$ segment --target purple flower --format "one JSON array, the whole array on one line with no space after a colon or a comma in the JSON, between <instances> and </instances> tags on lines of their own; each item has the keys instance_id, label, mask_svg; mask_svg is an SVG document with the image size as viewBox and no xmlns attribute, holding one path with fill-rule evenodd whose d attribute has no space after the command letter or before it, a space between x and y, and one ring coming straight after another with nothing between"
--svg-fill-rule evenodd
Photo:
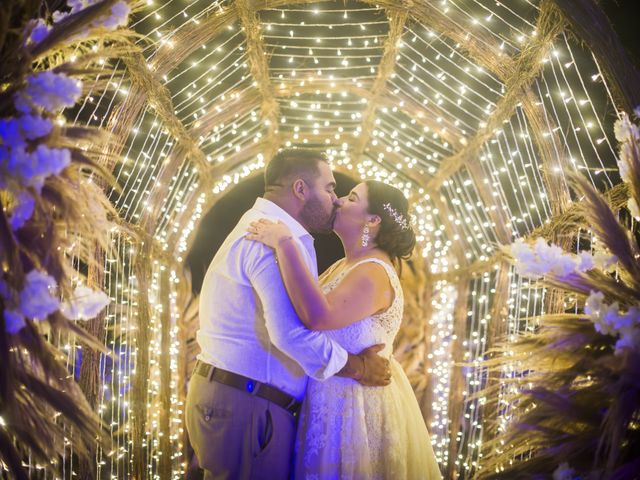
<instances>
[{"instance_id":1,"label":"purple flower","mask_svg":"<svg viewBox=\"0 0 640 480\"><path fill-rule=\"evenodd\" d=\"M27 84L26 88L16 94L14 98L14 103L17 109L24 113L28 113L32 110L41 108L50 113L55 113L66 107L73 106L81 94L82 90L80 82L63 74L58 74L51 71L45 71L30 75L27 79Z\"/></svg>"},{"instance_id":2,"label":"purple flower","mask_svg":"<svg viewBox=\"0 0 640 480\"><path fill-rule=\"evenodd\" d=\"M18 119L20 123L21 130L24 137L29 140L32 140L46 136L52 131L53 127L51 120L37 115L24 115Z\"/></svg>"},{"instance_id":3,"label":"purple flower","mask_svg":"<svg viewBox=\"0 0 640 480\"><path fill-rule=\"evenodd\" d=\"M58 23L68 16L69 16L71 12L66 12L56 11L54 12L53 12L52 16L54 23Z\"/></svg>"},{"instance_id":4,"label":"purple flower","mask_svg":"<svg viewBox=\"0 0 640 480\"><path fill-rule=\"evenodd\" d=\"M95 3L95 1L87 2L80 0L68 0L67 5L71 8L73 13L76 13L81 10L94 3Z\"/></svg>"},{"instance_id":5,"label":"purple flower","mask_svg":"<svg viewBox=\"0 0 640 480\"><path fill-rule=\"evenodd\" d=\"M73 41L77 41L87 37L91 33L91 29L101 29L114 30L121 26L127 26L130 11L130 7L126 1L120 1L111 6L111 11L109 15L104 15L98 18L91 23L90 27L80 32L68 40ZM53 12L53 22L58 23L70 14L75 14L96 3L98 0L68 0L67 5L72 8L69 13Z\"/></svg>"},{"instance_id":6,"label":"purple flower","mask_svg":"<svg viewBox=\"0 0 640 480\"><path fill-rule=\"evenodd\" d=\"M561 254L556 257L554 262L550 264L550 271L554 274L560 278L564 278L568 276L576 271L577 263L576 259L571 255L565 255Z\"/></svg>"},{"instance_id":7,"label":"purple flower","mask_svg":"<svg viewBox=\"0 0 640 480\"><path fill-rule=\"evenodd\" d=\"M19 229L32 217L35 207L35 199L26 191L21 191L17 197L17 203L12 210L10 220L10 224L13 231L17 231Z\"/></svg>"},{"instance_id":8,"label":"purple flower","mask_svg":"<svg viewBox=\"0 0 640 480\"><path fill-rule=\"evenodd\" d=\"M32 154L36 156L38 164L43 175L59 174L71 163L71 152L67 149L62 149L50 148L43 144L40 144Z\"/></svg>"},{"instance_id":9,"label":"purple flower","mask_svg":"<svg viewBox=\"0 0 640 480\"><path fill-rule=\"evenodd\" d=\"M518 274L535 279L548 274L552 274L560 278L562 278L575 272L579 262L576 256L565 254L559 246L554 245L550 245L542 238L538 238L533 247L529 246L520 239L515 241L509 248L510 251L515 260L515 264Z\"/></svg>"},{"instance_id":10,"label":"purple flower","mask_svg":"<svg viewBox=\"0 0 640 480\"><path fill-rule=\"evenodd\" d=\"M615 345L615 354L620 354L626 349L633 350L637 350L640 346L640 329L636 328L627 332L623 332L619 339L617 341Z\"/></svg>"},{"instance_id":11,"label":"purple flower","mask_svg":"<svg viewBox=\"0 0 640 480\"><path fill-rule=\"evenodd\" d=\"M586 251L581 251L578 256L580 262L578 268L579 271L587 271L593 269L595 266L594 257L590 253Z\"/></svg>"},{"instance_id":12,"label":"purple flower","mask_svg":"<svg viewBox=\"0 0 640 480\"><path fill-rule=\"evenodd\" d=\"M5 310L4 313L5 325L5 329L7 333L11 334L15 334L19 332L22 328L26 326L26 323L23 315L13 310Z\"/></svg>"},{"instance_id":13,"label":"purple flower","mask_svg":"<svg viewBox=\"0 0 640 480\"><path fill-rule=\"evenodd\" d=\"M18 119L13 118L11 119L4 119L0 120L0 137L2 140L2 144L10 147L21 146L25 144L25 140L22 133L21 125Z\"/></svg>"},{"instance_id":14,"label":"purple flower","mask_svg":"<svg viewBox=\"0 0 640 480\"><path fill-rule=\"evenodd\" d=\"M592 291L586 301L584 310L585 314L590 316L596 331L604 335L609 335L617 338L615 346L615 354L620 354L622 350L627 348L638 349L640 346L640 308L633 306L625 313L620 313L618 303L616 302L609 306L603 303L604 295L602 292L596 292Z\"/></svg>"},{"instance_id":15,"label":"purple flower","mask_svg":"<svg viewBox=\"0 0 640 480\"><path fill-rule=\"evenodd\" d=\"M565 463L560 464L557 469L553 473L553 480L573 480L575 473L574 469L570 468L568 462L563 462Z\"/></svg>"},{"instance_id":16,"label":"purple flower","mask_svg":"<svg viewBox=\"0 0 640 480\"><path fill-rule=\"evenodd\" d=\"M11 150L7 165L8 171L13 175L19 178L28 186L33 186L36 190L40 191L46 178L53 174L59 174L71 163L71 152L67 149L59 149L51 148L41 143L33 152L27 152L24 147L18 147Z\"/></svg>"},{"instance_id":17,"label":"purple flower","mask_svg":"<svg viewBox=\"0 0 640 480\"><path fill-rule=\"evenodd\" d=\"M98 315L110 302L109 298L103 291L95 291L88 287L84 286L78 286L74 291L72 298L65 302L61 306L61 312L68 318L74 320L86 320L91 319Z\"/></svg>"},{"instance_id":18,"label":"purple flower","mask_svg":"<svg viewBox=\"0 0 640 480\"><path fill-rule=\"evenodd\" d=\"M9 157L7 161L7 168L10 174L26 179L30 178L29 172L30 170L29 165L31 161L30 155L24 147L19 147L9 150Z\"/></svg>"},{"instance_id":19,"label":"purple flower","mask_svg":"<svg viewBox=\"0 0 640 480\"><path fill-rule=\"evenodd\" d=\"M603 307L604 293L597 291L591 291L589 296L586 300L584 310L586 314L591 316L598 317L600 316L600 313Z\"/></svg>"},{"instance_id":20,"label":"purple flower","mask_svg":"<svg viewBox=\"0 0 640 480\"><path fill-rule=\"evenodd\" d=\"M0 137L3 145L12 148L26 146L26 140L34 140L45 136L49 134L53 128L52 122L45 118L35 115L25 115L19 118L5 119L0 120Z\"/></svg>"},{"instance_id":21,"label":"purple flower","mask_svg":"<svg viewBox=\"0 0 640 480\"><path fill-rule=\"evenodd\" d=\"M102 21L101 22L103 27L110 30L114 30L121 26L126 26L128 22L128 17L130 12L130 8L128 4L122 1L120 1L113 5L111 9L111 16Z\"/></svg>"},{"instance_id":22,"label":"purple flower","mask_svg":"<svg viewBox=\"0 0 640 480\"><path fill-rule=\"evenodd\" d=\"M626 313L613 319L612 325L617 331L622 332L629 331L639 324L638 320L639 314L637 307L631 307Z\"/></svg>"},{"instance_id":23,"label":"purple flower","mask_svg":"<svg viewBox=\"0 0 640 480\"><path fill-rule=\"evenodd\" d=\"M529 262L534 260L534 255L529 246L521 239L517 239L510 247L511 254L518 260L525 262Z\"/></svg>"},{"instance_id":24,"label":"purple flower","mask_svg":"<svg viewBox=\"0 0 640 480\"><path fill-rule=\"evenodd\" d=\"M614 125L614 133L617 140L622 143L634 140L640 140L640 129L634 124L630 120L626 113L622 113L622 118L616 121Z\"/></svg>"},{"instance_id":25,"label":"purple flower","mask_svg":"<svg viewBox=\"0 0 640 480\"><path fill-rule=\"evenodd\" d=\"M29 318L40 320L46 319L48 315L59 309L59 300L51 294L57 287L55 279L51 276L37 270L32 270L27 274L25 285L19 295L20 303L19 307L22 314Z\"/></svg>"},{"instance_id":26,"label":"purple flower","mask_svg":"<svg viewBox=\"0 0 640 480\"><path fill-rule=\"evenodd\" d=\"M32 43L36 44L39 43L47 37L51 28L45 23L43 19L38 19L31 31L29 39Z\"/></svg>"},{"instance_id":27,"label":"purple flower","mask_svg":"<svg viewBox=\"0 0 640 480\"><path fill-rule=\"evenodd\" d=\"M602 333L611 335L615 335L617 331L616 325L623 321L623 316L620 315L618 302L614 302L612 305L608 306L604 312L601 317L602 329L603 329Z\"/></svg>"}]
</instances>

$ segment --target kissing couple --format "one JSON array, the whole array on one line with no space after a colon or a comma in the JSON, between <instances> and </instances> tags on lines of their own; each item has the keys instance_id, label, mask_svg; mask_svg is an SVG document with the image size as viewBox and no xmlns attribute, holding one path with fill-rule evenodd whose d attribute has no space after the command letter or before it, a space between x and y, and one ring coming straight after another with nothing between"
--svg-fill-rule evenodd
<instances>
[{"instance_id":1,"label":"kissing couple","mask_svg":"<svg viewBox=\"0 0 640 480\"><path fill-rule=\"evenodd\" d=\"M366 181L355 186L347 196L339 199L334 192L336 182L325 155L311 150L287 149L276 154L265 168L265 194L245 213L218 251L207 269L200 297L198 343L201 349L188 389L186 408L186 429L205 479L418 479L437 480L441 476L417 400L404 371L392 355L392 346L403 317L403 294L396 266L411 254L416 241L409 219L408 202L401 190L378 181ZM328 232L332 230L339 236L346 254L318 278L316 254L310 232Z\"/></svg>"}]
</instances>

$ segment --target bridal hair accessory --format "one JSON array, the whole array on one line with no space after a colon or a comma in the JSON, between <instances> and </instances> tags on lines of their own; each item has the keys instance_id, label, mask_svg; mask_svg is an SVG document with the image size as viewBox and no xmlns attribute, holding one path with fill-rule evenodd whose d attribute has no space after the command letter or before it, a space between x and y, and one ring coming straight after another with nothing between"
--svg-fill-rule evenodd
<instances>
[{"instance_id":1,"label":"bridal hair accessory","mask_svg":"<svg viewBox=\"0 0 640 480\"><path fill-rule=\"evenodd\" d=\"M384 210L392 217L397 224L401 226L402 230L406 230L410 228L410 227L405 217L392 207L390 203L385 203L383 206Z\"/></svg>"},{"instance_id":2,"label":"bridal hair accessory","mask_svg":"<svg viewBox=\"0 0 640 480\"><path fill-rule=\"evenodd\" d=\"M369 236L369 229L368 225L365 225L363 229L362 240L362 245L363 247L367 247L369 242L370 237Z\"/></svg>"}]
</instances>

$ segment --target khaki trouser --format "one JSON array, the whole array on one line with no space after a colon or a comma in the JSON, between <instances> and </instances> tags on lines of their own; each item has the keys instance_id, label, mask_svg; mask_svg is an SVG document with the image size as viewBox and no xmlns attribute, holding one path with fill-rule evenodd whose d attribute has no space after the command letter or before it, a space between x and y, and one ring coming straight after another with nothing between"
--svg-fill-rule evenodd
<instances>
[{"instance_id":1,"label":"khaki trouser","mask_svg":"<svg viewBox=\"0 0 640 480\"><path fill-rule=\"evenodd\" d=\"M290 473L296 425L296 419L291 413L268 401L232 387L212 381L195 373L190 380L186 404L186 425L190 441L200 465L205 471L204 480L223 479L255 480L259 479L280 480L288 480Z\"/></svg>"}]
</instances>

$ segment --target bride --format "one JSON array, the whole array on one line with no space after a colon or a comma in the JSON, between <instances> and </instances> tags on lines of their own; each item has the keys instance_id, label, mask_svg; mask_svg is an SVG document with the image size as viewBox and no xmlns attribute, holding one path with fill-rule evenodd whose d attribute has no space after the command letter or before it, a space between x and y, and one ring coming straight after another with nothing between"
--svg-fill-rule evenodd
<instances>
[{"instance_id":1,"label":"bride","mask_svg":"<svg viewBox=\"0 0 640 480\"><path fill-rule=\"evenodd\" d=\"M321 276L319 286L308 270L288 228L283 223L274 223L265 219L252 223L247 238L274 247L286 289L301 320L310 329L323 331L350 352L356 353L371 345L384 344L381 355L390 358L392 383L385 387L366 387L348 378L334 377L322 382L310 379L300 417L296 445L295 479L441 479L440 473L421 412L406 375L397 361L391 357L393 341L400 327L403 311L403 293L394 265L411 254L415 244L415 236L408 221L408 202L400 190L378 181L367 181L358 185L342 200L335 217L334 230L341 240L345 251L345 257L334 264Z\"/></svg>"}]
</instances>

